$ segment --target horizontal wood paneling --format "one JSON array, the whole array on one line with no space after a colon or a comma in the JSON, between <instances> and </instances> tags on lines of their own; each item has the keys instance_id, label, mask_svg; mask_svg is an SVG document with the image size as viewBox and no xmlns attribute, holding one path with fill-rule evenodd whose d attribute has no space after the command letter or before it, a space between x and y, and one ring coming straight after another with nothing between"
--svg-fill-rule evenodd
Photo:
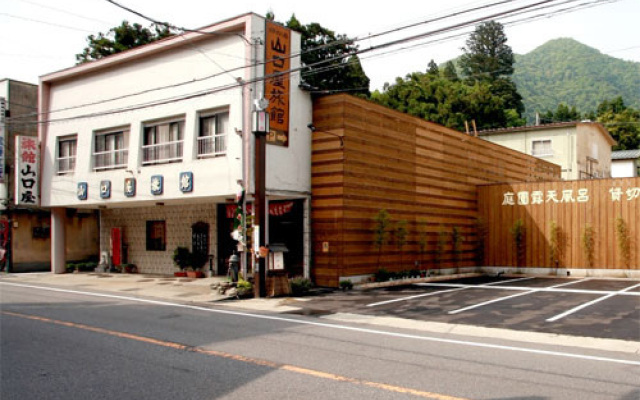
<instances>
[{"instance_id":1,"label":"horizontal wood paneling","mask_svg":"<svg viewBox=\"0 0 640 400\"><path fill-rule=\"evenodd\" d=\"M337 95L316 99L314 103L314 124L312 166L312 232L314 253L313 276L318 285L337 286L339 277L373 273L378 269L378 254L373 245L373 217L383 208L388 210L394 222L403 219L408 221L409 238L402 252L393 244L385 246L380 255L380 266L392 270L412 269L418 260L424 268L445 268L454 266L454 255L451 250L450 233L454 226L460 229L465 238L458 266L473 266L476 246L477 194L476 184L559 179L560 167L462 133L346 95ZM437 266L434 257L439 231L447 232L444 261ZM419 250L420 231L426 231L427 249L422 255ZM322 242L329 242L329 253L322 253ZM344 139L342 147L336 134Z\"/></svg>"},{"instance_id":2,"label":"horizontal wood paneling","mask_svg":"<svg viewBox=\"0 0 640 400\"><path fill-rule=\"evenodd\" d=\"M493 266L517 266L516 254L510 229L519 218L525 223L526 238L526 257L520 262L521 266L554 268L550 253L550 231L551 221L555 222L560 232L560 248L559 267L569 268L624 269L640 269L640 196L634 198L640 189L640 178L510 184L483 186L479 187L479 205L480 213L487 223L488 229L485 246L485 264ZM629 232L630 256L628 267L620 253L615 223L618 218L623 218ZM587 225L593 228L595 236L594 262L592 266L588 264L582 238ZM536 191L541 192L544 197L543 204L517 204L517 193L526 193L530 194ZM563 190L570 190L576 201L556 203L548 198L549 191L555 191L561 201ZM513 193L517 205L504 205L505 193ZM579 190L585 190L588 198L582 198L582 202L577 201ZM615 191L621 189L620 200L613 199L611 190Z\"/></svg>"}]
</instances>

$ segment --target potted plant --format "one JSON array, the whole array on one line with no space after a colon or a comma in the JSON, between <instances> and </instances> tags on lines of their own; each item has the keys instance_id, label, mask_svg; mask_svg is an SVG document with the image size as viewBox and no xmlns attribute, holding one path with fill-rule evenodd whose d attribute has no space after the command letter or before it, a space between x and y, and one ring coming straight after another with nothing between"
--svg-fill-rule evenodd
<instances>
[{"instance_id":1,"label":"potted plant","mask_svg":"<svg viewBox=\"0 0 640 400\"><path fill-rule=\"evenodd\" d=\"M194 268L189 266L189 267L186 268L186 276L189 278L204 278L204 273L200 269Z\"/></svg>"},{"instance_id":2,"label":"potted plant","mask_svg":"<svg viewBox=\"0 0 640 400\"><path fill-rule=\"evenodd\" d=\"M237 293L237 297L242 298L253 297L253 292L254 290L252 285L251 282L247 281L240 277L236 285Z\"/></svg>"},{"instance_id":3,"label":"potted plant","mask_svg":"<svg viewBox=\"0 0 640 400\"><path fill-rule=\"evenodd\" d=\"M179 277L186 277L187 273L185 270L189 265L191 261L191 254L188 248L184 247L178 246L174 251L172 259L174 263L180 270L179 272L174 272L174 276Z\"/></svg>"}]
</instances>

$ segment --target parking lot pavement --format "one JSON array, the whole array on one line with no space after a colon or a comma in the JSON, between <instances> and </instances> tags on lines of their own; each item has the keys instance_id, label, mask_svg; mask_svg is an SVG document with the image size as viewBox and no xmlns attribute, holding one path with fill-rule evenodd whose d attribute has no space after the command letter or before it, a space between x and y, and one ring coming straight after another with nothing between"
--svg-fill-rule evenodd
<instances>
[{"instance_id":1,"label":"parking lot pavement","mask_svg":"<svg viewBox=\"0 0 640 400\"><path fill-rule=\"evenodd\" d=\"M624 279L592 278L502 277L485 277L383 288L366 291L353 291L312 298L304 303L304 313L313 314L350 313L403 318L416 320L499 328L580 336L640 341L640 281Z\"/></svg>"}]
</instances>

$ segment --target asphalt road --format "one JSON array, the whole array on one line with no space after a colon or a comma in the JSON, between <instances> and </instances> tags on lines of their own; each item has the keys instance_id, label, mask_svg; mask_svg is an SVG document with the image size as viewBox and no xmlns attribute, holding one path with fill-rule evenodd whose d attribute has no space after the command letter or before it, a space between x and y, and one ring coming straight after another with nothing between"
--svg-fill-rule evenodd
<instances>
[{"instance_id":1,"label":"asphalt road","mask_svg":"<svg viewBox=\"0 0 640 400\"><path fill-rule=\"evenodd\" d=\"M385 327L341 324L313 317L252 313L221 308L152 303L139 299L123 299L0 285L0 399L11 399L394 399L398 398L471 399L608 399L637 400L640 396L640 357L636 354L509 342L498 339L435 334Z\"/></svg>"}]
</instances>

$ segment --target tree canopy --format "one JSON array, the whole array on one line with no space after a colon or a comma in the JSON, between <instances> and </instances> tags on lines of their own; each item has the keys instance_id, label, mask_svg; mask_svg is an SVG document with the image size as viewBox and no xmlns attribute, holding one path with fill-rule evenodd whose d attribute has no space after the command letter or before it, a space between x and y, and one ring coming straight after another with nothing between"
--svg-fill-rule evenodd
<instances>
[{"instance_id":1,"label":"tree canopy","mask_svg":"<svg viewBox=\"0 0 640 400\"><path fill-rule=\"evenodd\" d=\"M82 53L76 55L77 64L80 64L96 60L130 49L173 35L167 27L154 24L153 23L149 29L137 23L131 24L125 20L121 25L110 29L107 33L100 33L97 35L89 35L87 38L88 46L84 49Z\"/></svg>"},{"instance_id":2,"label":"tree canopy","mask_svg":"<svg viewBox=\"0 0 640 400\"><path fill-rule=\"evenodd\" d=\"M640 110L628 107L624 103L622 97L618 97L612 100L606 100L599 104L597 108L597 121L604 125L618 143L613 149L616 150L629 150L640 149Z\"/></svg>"},{"instance_id":3,"label":"tree canopy","mask_svg":"<svg viewBox=\"0 0 640 400\"><path fill-rule=\"evenodd\" d=\"M465 130L465 122L475 121L478 130L524 125L525 121L521 117L524 107L516 86L509 77L513 70L513 56L510 47L506 45L506 38L501 24L492 21L479 25L469 38L460 62L463 76L459 77L453 62L448 62L440 69L432 59L425 73L411 73L404 78L397 78L394 85L385 85L382 93L376 91L372 96L373 100L383 105L459 130Z\"/></svg>"},{"instance_id":4,"label":"tree canopy","mask_svg":"<svg viewBox=\"0 0 640 400\"><path fill-rule=\"evenodd\" d=\"M296 18L294 13L284 25L293 30L301 33L301 47L302 51L301 60L305 68L302 73L302 78L306 83L320 91L345 91L355 94L369 95L369 79L366 75L357 56L358 46L354 44L353 40L342 34L337 34L333 31L317 23L312 23L304 25ZM269 17L274 18L272 12Z\"/></svg>"}]
</instances>

